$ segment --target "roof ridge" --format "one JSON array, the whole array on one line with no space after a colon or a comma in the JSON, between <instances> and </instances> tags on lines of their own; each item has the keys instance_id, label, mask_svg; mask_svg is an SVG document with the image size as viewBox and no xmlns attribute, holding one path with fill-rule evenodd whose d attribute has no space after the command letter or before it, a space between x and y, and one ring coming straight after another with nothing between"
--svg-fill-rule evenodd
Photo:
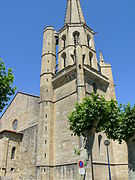
<instances>
[{"instance_id":1,"label":"roof ridge","mask_svg":"<svg viewBox=\"0 0 135 180\"><path fill-rule=\"evenodd\" d=\"M76 0L77 7L78 11L78 15L81 23L81 18L79 10L78 0Z\"/></svg>"}]
</instances>

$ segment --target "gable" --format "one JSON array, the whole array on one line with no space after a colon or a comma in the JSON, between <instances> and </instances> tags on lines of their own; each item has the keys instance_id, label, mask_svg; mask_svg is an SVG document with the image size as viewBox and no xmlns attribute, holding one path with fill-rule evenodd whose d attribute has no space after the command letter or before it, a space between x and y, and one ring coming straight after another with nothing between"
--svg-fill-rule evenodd
<instances>
[{"instance_id":1,"label":"gable","mask_svg":"<svg viewBox=\"0 0 135 180\"><path fill-rule=\"evenodd\" d=\"M15 95L15 97L14 98L3 114L0 121L0 131L5 130L13 130L13 124L14 120L17 120L18 122L17 131L20 131L25 129L31 126L36 123L37 123L38 115L38 105L39 97L19 92Z\"/></svg>"}]
</instances>

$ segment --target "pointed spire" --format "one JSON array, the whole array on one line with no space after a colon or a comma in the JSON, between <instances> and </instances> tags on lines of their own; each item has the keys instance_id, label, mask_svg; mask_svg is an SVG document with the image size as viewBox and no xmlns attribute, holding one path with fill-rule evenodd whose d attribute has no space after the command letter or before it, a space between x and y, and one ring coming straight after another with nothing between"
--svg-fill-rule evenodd
<instances>
[{"instance_id":1,"label":"pointed spire","mask_svg":"<svg viewBox=\"0 0 135 180\"><path fill-rule=\"evenodd\" d=\"M80 2L80 0L67 0L66 16L65 17L65 24L78 23L85 23L85 21L81 7Z\"/></svg>"},{"instance_id":2,"label":"pointed spire","mask_svg":"<svg viewBox=\"0 0 135 180\"><path fill-rule=\"evenodd\" d=\"M101 62L104 63L104 58L100 49L99 54L99 58L100 64Z\"/></svg>"}]
</instances>

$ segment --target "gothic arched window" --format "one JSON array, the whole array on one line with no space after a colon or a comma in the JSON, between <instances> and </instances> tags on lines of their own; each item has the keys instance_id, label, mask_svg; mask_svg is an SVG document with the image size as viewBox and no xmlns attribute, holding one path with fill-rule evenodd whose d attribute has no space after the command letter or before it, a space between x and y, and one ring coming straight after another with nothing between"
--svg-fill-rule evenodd
<instances>
[{"instance_id":1,"label":"gothic arched window","mask_svg":"<svg viewBox=\"0 0 135 180\"><path fill-rule=\"evenodd\" d=\"M90 35L87 35L87 39L88 47L91 47L91 39Z\"/></svg>"},{"instance_id":2,"label":"gothic arched window","mask_svg":"<svg viewBox=\"0 0 135 180\"><path fill-rule=\"evenodd\" d=\"M93 55L92 52L89 52L89 56L90 66L92 66Z\"/></svg>"},{"instance_id":3,"label":"gothic arched window","mask_svg":"<svg viewBox=\"0 0 135 180\"><path fill-rule=\"evenodd\" d=\"M16 131L18 126L18 121L19 120L15 119L12 124L12 127L14 131Z\"/></svg>"},{"instance_id":4,"label":"gothic arched window","mask_svg":"<svg viewBox=\"0 0 135 180\"><path fill-rule=\"evenodd\" d=\"M76 30L73 34L74 41L74 45L77 45L79 41L79 39L80 33L77 31Z\"/></svg>"},{"instance_id":5,"label":"gothic arched window","mask_svg":"<svg viewBox=\"0 0 135 180\"><path fill-rule=\"evenodd\" d=\"M102 135L100 135L102 134L98 135L98 146L99 154L101 154L101 147Z\"/></svg>"},{"instance_id":6,"label":"gothic arched window","mask_svg":"<svg viewBox=\"0 0 135 180\"><path fill-rule=\"evenodd\" d=\"M83 62L83 66L85 63L85 55L84 53L82 57Z\"/></svg>"},{"instance_id":7,"label":"gothic arched window","mask_svg":"<svg viewBox=\"0 0 135 180\"><path fill-rule=\"evenodd\" d=\"M62 54L63 64L63 68L67 67L66 66L66 53L64 51Z\"/></svg>"},{"instance_id":8,"label":"gothic arched window","mask_svg":"<svg viewBox=\"0 0 135 180\"><path fill-rule=\"evenodd\" d=\"M59 37L57 36L55 36L56 44L55 49L56 47L55 51L56 49L56 60L55 73L59 72L58 71L58 49L59 41Z\"/></svg>"},{"instance_id":9,"label":"gothic arched window","mask_svg":"<svg viewBox=\"0 0 135 180\"><path fill-rule=\"evenodd\" d=\"M15 159L15 157L16 147L13 147L11 151L11 159Z\"/></svg>"},{"instance_id":10,"label":"gothic arched window","mask_svg":"<svg viewBox=\"0 0 135 180\"><path fill-rule=\"evenodd\" d=\"M97 87L96 83L93 83L93 91L95 95L97 92Z\"/></svg>"},{"instance_id":11,"label":"gothic arched window","mask_svg":"<svg viewBox=\"0 0 135 180\"><path fill-rule=\"evenodd\" d=\"M66 35L63 35L62 38L62 47L65 48L66 46Z\"/></svg>"}]
</instances>

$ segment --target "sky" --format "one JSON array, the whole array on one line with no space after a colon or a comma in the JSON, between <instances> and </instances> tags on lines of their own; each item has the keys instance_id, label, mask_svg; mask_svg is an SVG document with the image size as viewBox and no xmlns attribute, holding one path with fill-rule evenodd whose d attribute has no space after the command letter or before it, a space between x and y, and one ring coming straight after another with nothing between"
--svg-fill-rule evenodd
<instances>
[{"instance_id":1,"label":"sky","mask_svg":"<svg viewBox=\"0 0 135 180\"><path fill-rule=\"evenodd\" d=\"M17 87L17 91L20 91L36 95L39 95L40 91L40 77L41 59L42 47L43 29L47 26L54 26L57 32L64 24L64 21L66 5L66 0L17 0L0 0L0 56L4 61L7 68L12 67L15 79L13 85ZM99 50L101 49L106 62L111 64L112 68L116 94L117 99L119 103L125 103L129 102L133 105L135 102L135 47L135 0L80 0L87 25L92 28L95 32L99 32L95 36L95 40L97 53L97 57L99 57Z\"/></svg>"}]
</instances>

